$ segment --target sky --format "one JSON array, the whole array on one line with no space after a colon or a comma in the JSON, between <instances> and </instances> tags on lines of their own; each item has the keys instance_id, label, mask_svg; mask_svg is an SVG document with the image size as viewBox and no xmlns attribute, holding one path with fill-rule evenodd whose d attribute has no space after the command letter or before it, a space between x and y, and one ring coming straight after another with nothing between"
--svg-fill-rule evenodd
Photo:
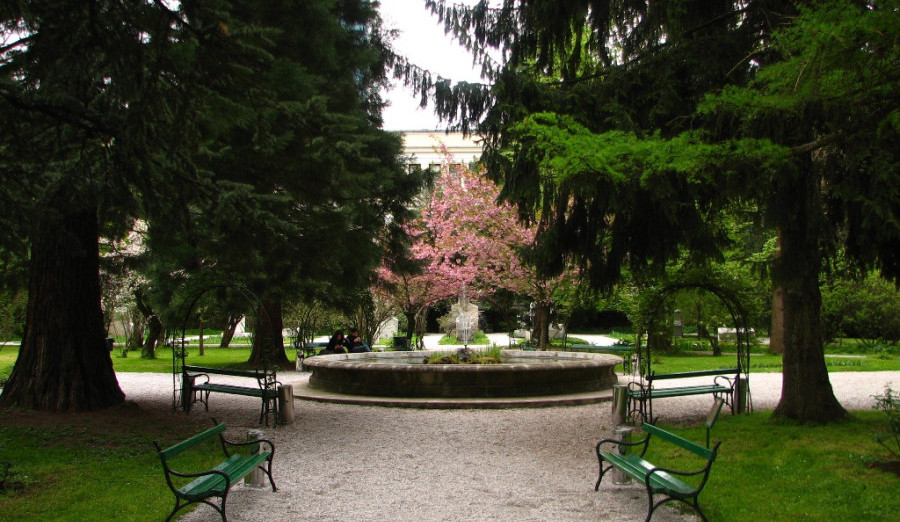
<instances>
[{"instance_id":1,"label":"sky","mask_svg":"<svg viewBox=\"0 0 900 522\"><path fill-rule=\"evenodd\" d=\"M457 81L481 82L480 67L473 66L471 55L454 40L444 33L443 26L438 24L438 19L427 11L422 0L380 0L380 10L385 28L396 28L400 34L393 44L396 52L407 57L411 62L437 75ZM394 81L394 87L384 95L390 104L383 112L385 130L395 131L426 130L443 130L447 126L439 122L431 107L423 109L418 107L418 100L398 82ZM466 0L458 3L474 4L475 0Z\"/></svg>"}]
</instances>

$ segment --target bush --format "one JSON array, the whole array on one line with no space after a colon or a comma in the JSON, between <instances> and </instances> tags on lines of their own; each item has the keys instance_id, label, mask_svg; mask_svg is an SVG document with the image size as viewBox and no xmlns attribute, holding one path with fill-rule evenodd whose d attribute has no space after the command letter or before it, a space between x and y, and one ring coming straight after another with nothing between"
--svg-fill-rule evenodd
<instances>
[{"instance_id":1,"label":"bush","mask_svg":"<svg viewBox=\"0 0 900 522\"><path fill-rule=\"evenodd\" d=\"M876 442L885 448L896 458L900 458L900 395L896 394L888 383L885 387L883 394L874 396L876 403L875 408L884 412L888 417L888 423L889 433L877 433L874 438Z\"/></svg>"},{"instance_id":2,"label":"bush","mask_svg":"<svg viewBox=\"0 0 900 522\"><path fill-rule=\"evenodd\" d=\"M827 339L834 339L840 336L882 340L892 342L900 341L900 294L892 284L873 274L861 281L840 279L822 287L822 311Z\"/></svg>"}]
</instances>

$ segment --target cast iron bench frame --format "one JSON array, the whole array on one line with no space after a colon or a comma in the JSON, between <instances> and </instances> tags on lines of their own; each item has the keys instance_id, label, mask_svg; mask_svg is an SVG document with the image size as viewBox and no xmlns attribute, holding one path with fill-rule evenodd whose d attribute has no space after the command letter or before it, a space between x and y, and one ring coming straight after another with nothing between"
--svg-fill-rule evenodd
<instances>
[{"instance_id":1,"label":"cast iron bench frame","mask_svg":"<svg viewBox=\"0 0 900 522\"><path fill-rule=\"evenodd\" d=\"M648 495L649 509L645 521L649 521L657 507L674 500L683 502L693 508L699 515L703 521L707 520L699 505L698 497L707 482L712 464L715 460L721 441L717 441L712 448L707 448L648 423L643 423L642 428L646 435L642 440L631 442L614 439L601 439L596 446L599 468L599 476L595 486L595 491L599 491L599 486L606 472L613 468L618 468L631 477L644 484ZM652 436L675 445L692 453L705 460L706 464L701 468L693 471L684 471L661 467L643 459ZM697 476L702 475L698 486L694 487L676 476ZM615 444L621 453L601 450L601 446L607 443ZM642 446L640 453L626 453L624 448ZM654 497L660 493L666 497L654 503ZM604 469L604 462L609 464Z\"/></svg>"},{"instance_id":2,"label":"cast iron bench frame","mask_svg":"<svg viewBox=\"0 0 900 522\"><path fill-rule=\"evenodd\" d=\"M167 483L176 498L175 506L165 521L169 521L181 509L193 503L201 502L211 506L219 512L223 522L227 522L225 510L228 493L233 484L256 469L260 469L267 475L273 491L277 491L272 474L272 462L275 450L273 442L265 439L243 442L230 441L224 437L225 424L214 421L215 426L163 450L157 440L153 441L161 461ZM198 472L183 472L174 470L170 465L170 461L178 455L217 435L226 458L223 462L211 469ZM195 478L181 487L176 487L174 478ZM235 447L240 448L249 448L249 454L233 453ZM221 498L220 506L209 500L216 497ZM260 444L268 447L268 451L259 451Z\"/></svg>"},{"instance_id":3,"label":"cast iron bench frame","mask_svg":"<svg viewBox=\"0 0 900 522\"><path fill-rule=\"evenodd\" d=\"M643 420L654 419L652 401L656 399L693 395L712 394L716 398L721 398L730 407L733 415L735 410L734 395L735 387L739 381L741 370L735 367L726 369L704 370L689 372L662 374L652 373L646 377L646 383L635 381L628 383L629 409L630 414L637 412ZM705 377L714 376L713 382L709 384L660 388L654 387L654 381L686 378Z\"/></svg>"},{"instance_id":4,"label":"cast iron bench frame","mask_svg":"<svg viewBox=\"0 0 900 522\"><path fill-rule=\"evenodd\" d=\"M186 411L190 411L190 406L194 401L203 403L207 412L209 394L213 392L255 397L259 397L262 402L259 424L265 423L269 425L269 415L274 415L273 426L278 417L278 392L277 388L280 383L277 379L277 373L273 370L263 370L259 369L247 370L214 368L188 365L184 365L182 369L183 375L183 388L187 394L184 406ZM257 383L256 387L223 384L210 382L210 374L249 378L255 379ZM205 378L205 382L197 383L197 378Z\"/></svg>"}]
</instances>

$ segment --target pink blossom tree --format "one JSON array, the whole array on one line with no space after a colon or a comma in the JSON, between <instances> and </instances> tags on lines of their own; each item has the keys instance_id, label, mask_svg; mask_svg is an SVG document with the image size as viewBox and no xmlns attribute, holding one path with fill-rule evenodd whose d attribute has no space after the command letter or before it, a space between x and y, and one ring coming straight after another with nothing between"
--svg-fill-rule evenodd
<instances>
[{"instance_id":1,"label":"pink blossom tree","mask_svg":"<svg viewBox=\"0 0 900 522\"><path fill-rule=\"evenodd\" d=\"M410 224L408 232L414 240L411 250L412 258L423 268L420 274L407 274L384 267L379 272L380 294L404 311L411 328L417 324L416 332L423 326L425 313L436 302L458 295L463 287L475 298L488 296L500 288L531 298L535 304L535 335L542 350L548 342L549 316L554 294L576 278L573 270L551 279L539 278L534 267L524 262L522 252L534 242L535 228L524 226L518 219L515 209L507 203L497 204L500 189L486 177L482 166L469 167L460 163L441 145L444 155L441 172L419 218Z\"/></svg>"}]
</instances>

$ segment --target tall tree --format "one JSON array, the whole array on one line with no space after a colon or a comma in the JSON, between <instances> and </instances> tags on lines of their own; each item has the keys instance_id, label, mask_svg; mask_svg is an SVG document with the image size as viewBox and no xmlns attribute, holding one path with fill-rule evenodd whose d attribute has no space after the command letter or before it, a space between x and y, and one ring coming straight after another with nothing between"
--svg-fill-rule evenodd
<instances>
[{"instance_id":1,"label":"tall tree","mask_svg":"<svg viewBox=\"0 0 900 522\"><path fill-rule=\"evenodd\" d=\"M402 145L401 136L381 130L382 101L378 92L387 79L385 56L389 44L374 3L363 0L268 1L244 0L231 3L241 21L258 26L259 46L273 57L258 68L257 79L245 92L253 101L239 113L222 112L237 125L216 126L204 138L222 153L208 156L201 164L233 188L228 198L220 198L201 210L196 255L204 260L204 268L247 286L262 300L258 330L255 344L249 362L287 365L282 336L282 305L296 299L314 299L322 291L341 293L351 300L355 289L364 293L370 274L386 250L395 247L401 226L410 213L405 204L420 191L423 178L420 172L407 172L400 160Z\"/></svg>"},{"instance_id":2,"label":"tall tree","mask_svg":"<svg viewBox=\"0 0 900 522\"><path fill-rule=\"evenodd\" d=\"M5 125L0 141L0 195L5 249L29 242L29 292L25 332L17 362L0 398L0 405L49 410L91 410L119 404L123 401L105 345L98 270L98 237L125 234L135 216L166 222L175 227L190 222L193 201L222 192L209 173L197 170L192 160L198 151L198 132L209 109L226 98L239 105L242 101L232 89L250 78L259 54L247 40L231 36L240 25L231 19L227 2L183 0L175 11L162 1L93 0L84 2L26 1L4 3L0 9L0 114Z\"/></svg>"},{"instance_id":3,"label":"tall tree","mask_svg":"<svg viewBox=\"0 0 900 522\"><path fill-rule=\"evenodd\" d=\"M470 9L430 0L425 3L445 19L447 26L478 52L490 45L504 45L507 58L489 91L475 88L435 89L437 112L487 136L485 161L491 174L504 182L503 197L518 204L524 217L539 222L542 269L557 273L569 259L577 260L597 287L611 286L626 263L636 273L659 273L684 250L693 263L721 259L727 236L720 216L735 201L754 200L781 238L780 251L772 266L772 286L783 290L785 346L783 395L775 414L800 421L825 421L845 416L829 385L822 346L818 274L839 241L862 267L875 264L889 277L900 277L896 162L897 96L897 0L865 2L818 2L799 10L803 2L763 0L733 3L674 0L660 2L508 1L494 11L484 2Z\"/></svg>"}]
</instances>

